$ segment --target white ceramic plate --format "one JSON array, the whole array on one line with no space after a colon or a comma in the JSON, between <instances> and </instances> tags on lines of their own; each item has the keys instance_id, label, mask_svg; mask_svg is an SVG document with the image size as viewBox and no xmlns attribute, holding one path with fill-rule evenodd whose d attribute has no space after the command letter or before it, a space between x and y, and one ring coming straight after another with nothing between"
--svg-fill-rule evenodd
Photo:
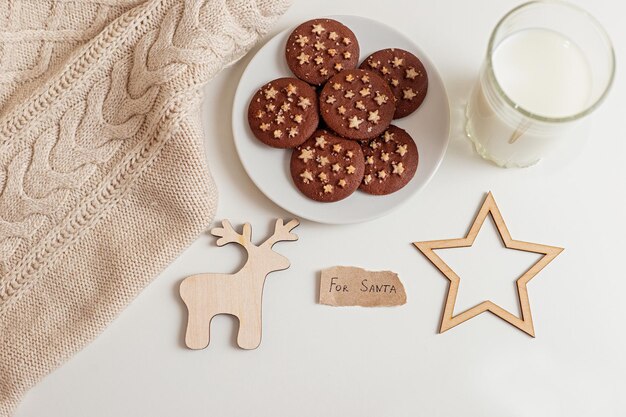
<instances>
[{"instance_id":1,"label":"white ceramic plate","mask_svg":"<svg viewBox=\"0 0 626 417\"><path fill-rule=\"evenodd\" d=\"M414 178L402 190L386 196L374 196L358 191L342 201L331 203L321 203L308 199L299 192L292 182L289 167L291 151L268 147L255 138L248 125L247 112L249 101L258 88L275 78L293 76L285 62L284 51L286 41L293 28L281 32L265 44L250 61L240 80L234 100L232 121L235 144L242 163L249 176L259 189L275 203L299 217L323 223L340 224L361 222L373 219L389 213L407 200L419 205L419 199L411 198L429 182L441 163L448 144L450 115L449 104L441 77L427 55L411 40L391 27L370 19L354 16L329 16L348 26L357 36L361 50L360 62L376 50L394 47L405 49L412 52L419 57L425 66L429 77L429 90L425 101L416 112L392 123L406 130L415 140L419 153L419 165Z\"/></svg>"}]
</instances>

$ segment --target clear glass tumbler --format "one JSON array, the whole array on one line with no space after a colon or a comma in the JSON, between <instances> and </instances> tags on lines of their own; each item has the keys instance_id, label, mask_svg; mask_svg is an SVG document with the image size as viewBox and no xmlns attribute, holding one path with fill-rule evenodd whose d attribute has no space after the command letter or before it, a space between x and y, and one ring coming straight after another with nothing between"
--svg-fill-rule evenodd
<instances>
[{"instance_id":1,"label":"clear glass tumbler","mask_svg":"<svg viewBox=\"0 0 626 417\"><path fill-rule=\"evenodd\" d=\"M487 49L487 54L466 110L466 133L481 156L503 167L526 167L536 163L559 142L572 136L574 128L604 100L612 84L615 70L615 57L610 39L598 21L581 8L562 1L540 0L523 4L511 11L501 19L493 31Z\"/></svg>"}]
</instances>

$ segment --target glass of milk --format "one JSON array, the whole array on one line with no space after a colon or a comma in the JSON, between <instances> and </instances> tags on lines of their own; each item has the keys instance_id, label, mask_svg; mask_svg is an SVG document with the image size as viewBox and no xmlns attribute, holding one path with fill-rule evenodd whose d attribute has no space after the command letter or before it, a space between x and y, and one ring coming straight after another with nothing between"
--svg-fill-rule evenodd
<instances>
[{"instance_id":1,"label":"glass of milk","mask_svg":"<svg viewBox=\"0 0 626 417\"><path fill-rule=\"evenodd\" d=\"M465 130L480 155L502 167L526 167L536 163L551 150L571 138L585 117L600 105L606 96L614 78L615 58L610 39L600 23L585 11L569 3L558 1L543 0L526 3L514 9L502 18L493 31L488 46L486 58L466 109L467 120Z\"/></svg>"}]
</instances>

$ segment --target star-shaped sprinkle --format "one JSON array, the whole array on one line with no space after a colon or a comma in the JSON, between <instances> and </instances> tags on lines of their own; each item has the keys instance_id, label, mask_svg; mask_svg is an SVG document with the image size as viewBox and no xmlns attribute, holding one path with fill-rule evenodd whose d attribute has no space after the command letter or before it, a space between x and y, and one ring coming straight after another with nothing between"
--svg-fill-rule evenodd
<instances>
[{"instance_id":1,"label":"star-shaped sprinkle","mask_svg":"<svg viewBox=\"0 0 626 417\"><path fill-rule=\"evenodd\" d=\"M325 30L325 28L320 24L314 24L313 26L312 24L312 28L311 32L317 35L321 35Z\"/></svg>"},{"instance_id":2,"label":"star-shaped sprinkle","mask_svg":"<svg viewBox=\"0 0 626 417\"><path fill-rule=\"evenodd\" d=\"M270 128L270 124L268 123L263 123L259 126L260 130L262 130L264 132L268 131Z\"/></svg>"},{"instance_id":3,"label":"star-shaped sprinkle","mask_svg":"<svg viewBox=\"0 0 626 417\"><path fill-rule=\"evenodd\" d=\"M332 88L335 90L340 90L342 87L340 83L333 83Z\"/></svg>"},{"instance_id":4,"label":"star-shaped sprinkle","mask_svg":"<svg viewBox=\"0 0 626 417\"><path fill-rule=\"evenodd\" d=\"M393 79L392 78L391 83L394 87L397 87L399 84L399 80L395 79Z\"/></svg>"},{"instance_id":5,"label":"star-shaped sprinkle","mask_svg":"<svg viewBox=\"0 0 626 417\"><path fill-rule=\"evenodd\" d=\"M329 39L334 41L338 39L338 34L336 32L332 31L329 34Z\"/></svg>"},{"instance_id":6,"label":"star-shaped sprinkle","mask_svg":"<svg viewBox=\"0 0 626 417\"><path fill-rule=\"evenodd\" d=\"M276 99L276 95L278 94L278 90L277 90L273 87L271 87L265 90L265 98L268 100Z\"/></svg>"},{"instance_id":7,"label":"star-shaped sprinkle","mask_svg":"<svg viewBox=\"0 0 626 417\"><path fill-rule=\"evenodd\" d=\"M368 83L370 82L370 79L368 75L366 74L362 76L361 79L362 82L367 84Z\"/></svg>"},{"instance_id":8,"label":"star-shaped sprinkle","mask_svg":"<svg viewBox=\"0 0 626 417\"><path fill-rule=\"evenodd\" d=\"M406 70L406 78L410 79L414 79L420 74L412 67L410 67L410 68Z\"/></svg>"},{"instance_id":9,"label":"star-shaped sprinkle","mask_svg":"<svg viewBox=\"0 0 626 417\"><path fill-rule=\"evenodd\" d=\"M284 88L288 97L292 95L297 94L297 87L294 85L290 83Z\"/></svg>"},{"instance_id":10,"label":"star-shaped sprinkle","mask_svg":"<svg viewBox=\"0 0 626 417\"><path fill-rule=\"evenodd\" d=\"M281 105L281 111L282 109L285 113L286 112L290 110L290 106L291 104L287 102L286 102Z\"/></svg>"},{"instance_id":11,"label":"star-shaped sprinkle","mask_svg":"<svg viewBox=\"0 0 626 417\"><path fill-rule=\"evenodd\" d=\"M380 157L382 161L387 162L388 162L390 158L389 153L385 152L382 152Z\"/></svg>"},{"instance_id":12,"label":"star-shaped sprinkle","mask_svg":"<svg viewBox=\"0 0 626 417\"><path fill-rule=\"evenodd\" d=\"M325 50L326 48L326 47L324 43L320 41L317 41L314 45L314 46L317 51L321 50Z\"/></svg>"},{"instance_id":13,"label":"star-shaped sprinkle","mask_svg":"<svg viewBox=\"0 0 626 417\"><path fill-rule=\"evenodd\" d=\"M337 163L336 163L332 165L332 170L333 172L337 172L340 171L341 167L341 165Z\"/></svg>"},{"instance_id":14,"label":"star-shaped sprinkle","mask_svg":"<svg viewBox=\"0 0 626 417\"><path fill-rule=\"evenodd\" d=\"M370 89L366 87L364 88L362 88L359 93L363 97L370 95Z\"/></svg>"},{"instance_id":15,"label":"star-shaped sprinkle","mask_svg":"<svg viewBox=\"0 0 626 417\"><path fill-rule=\"evenodd\" d=\"M352 90L348 90L344 95L345 98L349 98L350 99L354 97L355 95L355 94Z\"/></svg>"},{"instance_id":16,"label":"star-shaped sprinkle","mask_svg":"<svg viewBox=\"0 0 626 417\"><path fill-rule=\"evenodd\" d=\"M303 160L304 163L308 163L308 161L314 159L314 150L313 150L309 147L306 148L301 150L301 154L297 157L302 160Z\"/></svg>"},{"instance_id":17,"label":"star-shaped sprinkle","mask_svg":"<svg viewBox=\"0 0 626 417\"><path fill-rule=\"evenodd\" d=\"M402 66L404 63L404 58L394 57L392 64L394 68L398 68Z\"/></svg>"},{"instance_id":18,"label":"star-shaped sprinkle","mask_svg":"<svg viewBox=\"0 0 626 417\"><path fill-rule=\"evenodd\" d=\"M349 159L351 159L354 155L355 154L351 151L347 151L346 153L346 157Z\"/></svg>"},{"instance_id":19,"label":"star-shaped sprinkle","mask_svg":"<svg viewBox=\"0 0 626 417\"><path fill-rule=\"evenodd\" d=\"M387 130L387 131L384 132L383 137L383 138L385 142L386 143L393 139L394 133L391 132Z\"/></svg>"},{"instance_id":20,"label":"star-shaped sprinkle","mask_svg":"<svg viewBox=\"0 0 626 417\"><path fill-rule=\"evenodd\" d=\"M318 177L320 181L325 182L326 182L328 178L327 176L328 175L323 172L322 172L318 174Z\"/></svg>"},{"instance_id":21,"label":"star-shaped sprinkle","mask_svg":"<svg viewBox=\"0 0 626 417\"><path fill-rule=\"evenodd\" d=\"M328 69L324 68L320 68L322 69L319 69L320 74L323 76L329 75L328 74Z\"/></svg>"},{"instance_id":22,"label":"star-shaped sprinkle","mask_svg":"<svg viewBox=\"0 0 626 417\"><path fill-rule=\"evenodd\" d=\"M341 115L345 115L346 111L346 108L342 105L337 108L338 113Z\"/></svg>"},{"instance_id":23,"label":"star-shaped sprinkle","mask_svg":"<svg viewBox=\"0 0 626 417\"><path fill-rule=\"evenodd\" d=\"M400 162L396 164L394 163L392 164L393 168L393 174L402 175L405 170L405 169L402 162Z\"/></svg>"},{"instance_id":24,"label":"star-shaped sprinkle","mask_svg":"<svg viewBox=\"0 0 626 417\"><path fill-rule=\"evenodd\" d=\"M350 118L349 119L349 128L359 129L359 127L363 122L364 120L357 117L358 116L354 116Z\"/></svg>"},{"instance_id":25,"label":"star-shaped sprinkle","mask_svg":"<svg viewBox=\"0 0 626 417\"><path fill-rule=\"evenodd\" d=\"M380 145L377 141L373 140L374 141L371 141L369 145L372 150L376 150Z\"/></svg>"},{"instance_id":26,"label":"star-shaped sprinkle","mask_svg":"<svg viewBox=\"0 0 626 417\"><path fill-rule=\"evenodd\" d=\"M355 77L351 73L347 75L346 74L345 80L348 82L350 82L354 81Z\"/></svg>"},{"instance_id":27,"label":"star-shaped sprinkle","mask_svg":"<svg viewBox=\"0 0 626 417\"><path fill-rule=\"evenodd\" d=\"M385 66L383 66L381 70L381 73L385 75L390 73L390 70Z\"/></svg>"},{"instance_id":28,"label":"star-shaped sprinkle","mask_svg":"<svg viewBox=\"0 0 626 417\"><path fill-rule=\"evenodd\" d=\"M279 138L281 137L283 133L282 130L278 129L276 130L274 130L273 134L274 138L278 139Z\"/></svg>"},{"instance_id":29,"label":"star-shaped sprinkle","mask_svg":"<svg viewBox=\"0 0 626 417\"><path fill-rule=\"evenodd\" d=\"M326 137L322 135L315 138L315 147L320 147L318 148L324 149L327 142L325 138Z\"/></svg>"},{"instance_id":30,"label":"star-shaped sprinkle","mask_svg":"<svg viewBox=\"0 0 626 417\"><path fill-rule=\"evenodd\" d=\"M307 36L299 35L298 36L295 41L297 43L302 47L309 42L309 38Z\"/></svg>"},{"instance_id":31,"label":"star-shaped sprinkle","mask_svg":"<svg viewBox=\"0 0 626 417\"><path fill-rule=\"evenodd\" d=\"M350 59L351 57L351 53L348 51L346 51L343 53L344 59Z\"/></svg>"},{"instance_id":32,"label":"star-shaped sprinkle","mask_svg":"<svg viewBox=\"0 0 626 417\"><path fill-rule=\"evenodd\" d=\"M405 145L398 145L396 151L400 156L404 156L408 151L408 147L405 143Z\"/></svg>"},{"instance_id":33,"label":"star-shaped sprinkle","mask_svg":"<svg viewBox=\"0 0 626 417\"><path fill-rule=\"evenodd\" d=\"M349 174L354 174L356 172L356 168L352 165L348 165L350 166L346 167L346 172Z\"/></svg>"},{"instance_id":34,"label":"star-shaped sprinkle","mask_svg":"<svg viewBox=\"0 0 626 417\"><path fill-rule=\"evenodd\" d=\"M355 103L355 107L360 110L365 110L366 108L366 107L361 100L360 100Z\"/></svg>"},{"instance_id":35,"label":"star-shaped sprinkle","mask_svg":"<svg viewBox=\"0 0 626 417\"><path fill-rule=\"evenodd\" d=\"M340 179L337 184L339 187L344 188L347 184L348 183L344 180L346 179Z\"/></svg>"},{"instance_id":36,"label":"star-shaped sprinkle","mask_svg":"<svg viewBox=\"0 0 626 417\"><path fill-rule=\"evenodd\" d=\"M261 110L258 110L256 114L257 119L258 118L262 118L265 114L266 113Z\"/></svg>"},{"instance_id":37,"label":"star-shaped sprinkle","mask_svg":"<svg viewBox=\"0 0 626 417\"><path fill-rule=\"evenodd\" d=\"M322 167L329 164L330 162L328 158L329 157L323 156L319 156L317 159L318 164Z\"/></svg>"},{"instance_id":38,"label":"star-shaped sprinkle","mask_svg":"<svg viewBox=\"0 0 626 417\"><path fill-rule=\"evenodd\" d=\"M372 175L368 174L364 177L363 181L366 186L372 182Z\"/></svg>"},{"instance_id":39,"label":"star-shaped sprinkle","mask_svg":"<svg viewBox=\"0 0 626 417\"><path fill-rule=\"evenodd\" d=\"M371 111L369 112L368 121L372 122L377 125L380 120L379 111L377 110L373 111Z\"/></svg>"},{"instance_id":40,"label":"star-shaped sprinkle","mask_svg":"<svg viewBox=\"0 0 626 417\"><path fill-rule=\"evenodd\" d=\"M410 88L403 90L403 99L410 100L411 100L418 95Z\"/></svg>"},{"instance_id":41,"label":"star-shaped sprinkle","mask_svg":"<svg viewBox=\"0 0 626 417\"><path fill-rule=\"evenodd\" d=\"M298 59L300 65L311 62L310 61L310 57L309 55L304 53L305 52L301 52L300 55L299 55L295 58Z\"/></svg>"},{"instance_id":42,"label":"star-shaped sprinkle","mask_svg":"<svg viewBox=\"0 0 626 417\"><path fill-rule=\"evenodd\" d=\"M388 99L388 98L385 94L381 94L378 92L376 92L376 96L374 99L379 106L383 105L383 104L387 103Z\"/></svg>"},{"instance_id":43,"label":"star-shaped sprinkle","mask_svg":"<svg viewBox=\"0 0 626 417\"><path fill-rule=\"evenodd\" d=\"M318 65L319 65L323 64L324 60L322 56L316 56L314 59L315 63Z\"/></svg>"},{"instance_id":44,"label":"star-shaped sprinkle","mask_svg":"<svg viewBox=\"0 0 626 417\"><path fill-rule=\"evenodd\" d=\"M309 184L310 182L314 180L314 179L311 172L309 170L305 170L299 175L302 179L302 180L305 184Z\"/></svg>"},{"instance_id":45,"label":"star-shaped sprinkle","mask_svg":"<svg viewBox=\"0 0 626 417\"><path fill-rule=\"evenodd\" d=\"M294 126L289 129L289 133L288 134L289 138L293 138L294 137L299 133L298 128Z\"/></svg>"},{"instance_id":46,"label":"star-shaped sprinkle","mask_svg":"<svg viewBox=\"0 0 626 417\"><path fill-rule=\"evenodd\" d=\"M372 165L374 164L374 160L373 156L368 156L365 160L365 164L368 165Z\"/></svg>"},{"instance_id":47,"label":"star-shaped sprinkle","mask_svg":"<svg viewBox=\"0 0 626 417\"><path fill-rule=\"evenodd\" d=\"M268 103L266 106L266 110L269 112L273 112L275 109L275 105L272 103Z\"/></svg>"},{"instance_id":48,"label":"star-shaped sprinkle","mask_svg":"<svg viewBox=\"0 0 626 417\"><path fill-rule=\"evenodd\" d=\"M332 95L329 95L326 100L326 103L331 104L335 103L336 102L336 98Z\"/></svg>"},{"instance_id":49,"label":"star-shaped sprinkle","mask_svg":"<svg viewBox=\"0 0 626 417\"><path fill-rule=\"evenodd\" d=\"M279 114L278 114L275 119L275 121L277 124L281 124L284 123L285 119L283 115Z\"/></svg>"},{"instance_id":50,"label":"star-shaped sprinkle","mask_svg":"<svg viewBox=\"0 0 626 417\"><path fill-rule=\"evenodd\" d=\"M371 68L378 68L380 64L380 61L376 61L370 60L368 63Z\"/></svg>"},{"instance_id":51,"label":"star-shaped sprinkle","mask_svg":"<svg viewBox=\"0 0 626 417\"><path fill-rule=\"evenodd\" d=\"M381 170L379 171L378 171L377 175L379 179L383 179L384 180L387 176L387 172L385 170Z\"/></svg>"},{"instance_id":52,"label":"star-shaped sprinkle","mask_svg":"<svg viewBox=\"0 0 626 417\"><path fill-rule=\"evenodd\" d=\"M333 57L337 54L337 50L333 48L331 48L327 50L327 53L332 57Z\"/></svg>"},{"instance_id":53,"label":"star-shaped sprinkle","mask_svg":"<svg viewBox=\"0 0 626 417\"><path fill-rule=\"evenodd\" d=\"M297 114L293 116L294 123L295 122L299 124L303 121L303 116L301 114Z\"/></svg>"},{"instance_id":54,"label":"star-shaped sprinkle","mask_svg":"<svg viewBox=\"0 0 626 417\"><path fill-rule=\"evenodd\" d=\"M334 69L337 71L341 71L343 69L343 65L339 62L334 65Z\"/></svg>"},{"instance_id":55,"label":"star-shaped sprinkle","mask_svg":"<svg viewBox=\"0 0 626 417\"><path fill-rule=\"evenodd\" d=\"M333 145L333 152L339 153L340 151L341 153L342 148L341 144L337 144Z\"/></svg>"},{"instance_id":56,"label":"star-shaped sprinkle","mask_svg":"<svg viewBox=\"0 0 626 417\"><path fill-rule=\"evenodd\" d=\"M350 45L352 42L350 38L346 37L344 37L342 41L345 45Z\"/></svg>"},{"instance_id":57,"label":"star-shaped sprinkle","mask_svg":"<svg viewBox=\"0 0 626 417\"><path fill-rule=\"evenodd\" d=\"M299 97L298 106L305 110L312 105L310 99L306 97Z\"/></svg>"},{"instance_id":58,"label":"star-shaped sprinkle","mask_svg":"<svg viewBox=\"0 0 626 417\"><path fill-rule=\"evenodd\" d=\"M333 192L334 187L330 184L327 184L323 186L324 193L329 194Z\"/></svg>"}]
</instances>

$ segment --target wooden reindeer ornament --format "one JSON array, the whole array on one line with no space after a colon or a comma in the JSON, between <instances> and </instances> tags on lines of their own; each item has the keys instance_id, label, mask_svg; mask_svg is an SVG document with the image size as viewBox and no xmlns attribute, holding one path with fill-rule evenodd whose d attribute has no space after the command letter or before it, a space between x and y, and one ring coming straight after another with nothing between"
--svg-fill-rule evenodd
<instances>
[{"instance_id":1,"label":"wooden reindeer ornament","mask_svg":"<svg viewBox=\"0 0 626 417\"><path fill-rule=\"evenodd\" d=\"M229 243L237 243L247 251L248 258L243 267L235 274L206 273L189 276L180 284L180 294L188 309L188 321L185 342L190 349L202 349L208 346L210 338L210 322L216 314L230 314L239 318L238 345L244 349L255 349L260 345L262 328L262 297L265 278L272 272L287 269L290 265L289 260L271 249L278 241L296 241L298 236L289 232L300 224L296 218L285 224L282 219L277 219L274 232L268 239L258 246L251 243L251 227L249 223L244 224L242 234L237 233L228 220L222 221L222 227L211 229L211 234L218 237L217 246L223 246Z\"/></svg>"}]
</instances>

